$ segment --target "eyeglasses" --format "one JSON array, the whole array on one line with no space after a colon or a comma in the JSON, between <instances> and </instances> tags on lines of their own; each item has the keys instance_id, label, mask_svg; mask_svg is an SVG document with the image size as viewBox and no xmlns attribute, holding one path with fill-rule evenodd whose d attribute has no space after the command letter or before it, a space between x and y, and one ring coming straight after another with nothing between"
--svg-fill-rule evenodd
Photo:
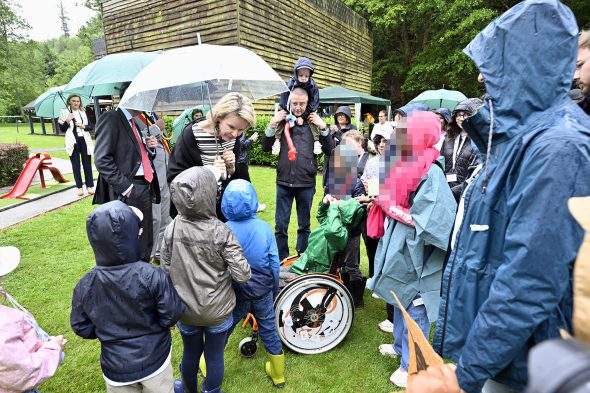
<instances>
[{"instance_id":1,"label":"eyeglasses","mask_svg":"<svg viewBox=\"0 0 590 393\"><path fill-rule=\"evenodd\" d=\"M291 102L290 105L294 107L305 107L307 103L308 102Z\"/></svg>"},{"instance_id":2,"label":"eyeglasses","mask_svg":"<svg viewBox=\"0 0 590 393\"><path fill-rule=\"evenodd\" d=\"M460 118L463 119L467 117L468 117L466 113L460 112L461 113L457 113L455 116L456 118Z\"/></svg>"},{"instance_id":3,"label":"eyeglasses","mask_svg":"<svg viewBox=\"0 0 590 393\"><path fill-rule=\"evenodd\" d=\"M580 62L579 60L576 64L576 71L579 71L585 64L590 58L590 55Z\"/></svg>"}]
</instances>

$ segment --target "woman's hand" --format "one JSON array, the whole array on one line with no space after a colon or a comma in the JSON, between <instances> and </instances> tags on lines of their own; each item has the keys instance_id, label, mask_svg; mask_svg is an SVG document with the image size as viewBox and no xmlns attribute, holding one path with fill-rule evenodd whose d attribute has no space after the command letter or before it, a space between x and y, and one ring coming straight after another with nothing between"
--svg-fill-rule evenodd
<instances>
[{"instance_id":1,"label":"woman's hand","mask_svg":"<svg viewBox=\"0 0 590 393\"><path fill-rule=\"evenodd\" d=\"M223 174L226 174L227 173L226 168L226 164L224 160L221 156L216 156L213 163L214 167L219 170L222 174L222 178L224 177Z\"/></svg>"},{"instance_id":2,"label":"woman's hand","mask_svg":"<svg viewBox=\"0 0 590 393\"><path fill-rule=\"evenodd\" d=\"M85 125L81 123L76 123L76 127L81 129L83 130L85 129Z\"/></svg>"},{"instance_id":3,"label":"woman's hand","mask_svg":"<svg viewBox=\"0 0 590 393\"><path fill-rule=\"evenodd\" d=\"M71 111L66 117L65 121L68 122L70 122L73 118L74 120L74 115Z\"/></svg>"}]
</instances>

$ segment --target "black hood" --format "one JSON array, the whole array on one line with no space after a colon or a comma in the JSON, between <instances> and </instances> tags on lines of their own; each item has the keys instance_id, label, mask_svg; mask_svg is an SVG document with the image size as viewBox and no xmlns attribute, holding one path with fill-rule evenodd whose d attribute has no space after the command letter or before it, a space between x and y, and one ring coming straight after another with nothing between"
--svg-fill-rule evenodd
<instances>
[{"instance_id":1,"label":"black hood","mask_svg":"<svg viewBox=\"0 0 590 393\"><path fill-rule=\"evenodd\" d=\"M98 207L89 215L86 225L88 239L94 251L97 266L112 266L121 265L134 262L140 260L139 245L139 240L140 220L130 207L120 201L112 201Z\"/></svg>"}]
</instances>

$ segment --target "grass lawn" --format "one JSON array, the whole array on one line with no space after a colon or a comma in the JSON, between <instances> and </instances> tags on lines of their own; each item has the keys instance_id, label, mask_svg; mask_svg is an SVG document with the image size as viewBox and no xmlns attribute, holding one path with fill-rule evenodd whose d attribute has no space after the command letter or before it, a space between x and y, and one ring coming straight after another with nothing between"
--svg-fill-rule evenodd
<instances>
[{"instance_id":1,"label":"grass lawn","mask_svg":"<svg viewBox=\"0 0 590 393\"><path fill-rule=\"evenodd\" d=\"M66 347L65 361L54 376L39 388L45 393L84 392L103 392L105 389L99 363L100 346L98 341L78 338L71 330L69 324L72 291L79 279L95 265L93 254L86 237L85 219L93 208L89 197L81 201L0 232L0 245L13 245L19 247L22 255L20 267L6 277L3 287L33 314L44 329L51 335L64 335L69 341ZM388 383L389 376L399 365L399 361L381 356L378 351L378 344L392 342L392 336L378 331L377 324L385 318L384 303L373 298L367 290L365 297L366 307L356 311L353 326L346 339L336 348L326 353L315 355L301 355L286 350L286 385L282 392L390 392L396 389ZM250 332L238 327L231 338L225 353L225 375L223 390L229 393L266 392L278 392L264 373L265 352L262 345L254 358L247 359L240 356L237 348L238 342ZM268 206L259 216L274 228L275 190L275 171L269 168L253 167L249 171L260 200ZM182 353L182 345L178 330L173 329L173 364L176 378ZM297 222L293 213L289 233L291 250L294 250ZM321 196L319 176L312 215L312 228L317 226L315 211ZM363 244L362 270L367 273L367 262ZM35 137L51 141L52 137Z\"/></svg>"},{"instance_id":2,"label":"grass lawn","mask_svg":"<svg viewBox=\"0 0 590 393\"><path fill-rule=\"evenodd\" d=\"M64 148L64 152L65 154L64 136L55 136L52 132L50 123L46 124L47 135L41 134L40 124L35 124L35 134L31 134L27 123L19 126L19 130L18 133L15 125L3 123L4 124L0 124L0 143L16 143L16 142L28 145L30 149L53 148Z\"/></svg>"}]
</instances>

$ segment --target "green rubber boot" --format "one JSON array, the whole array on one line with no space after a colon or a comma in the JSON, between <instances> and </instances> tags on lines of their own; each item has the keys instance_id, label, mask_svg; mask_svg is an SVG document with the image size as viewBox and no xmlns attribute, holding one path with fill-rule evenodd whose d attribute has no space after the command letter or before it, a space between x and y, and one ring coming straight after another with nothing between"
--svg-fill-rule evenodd
<instances>
[{"instance_id":1,"label":"green rubber boot","mask_svg":"<svg viewBox=\"0 0 590 393\"><path fill-rule=\"evenodd\" d=\"M204 356L204 354L202 354L199 361L199 370L200 370L203 377L204 379L206 376L206 364Z\"/></svg>"},{"instance_id":2,"label":"green rubber boot","mask_svg":"<svg viewBox=\"0 0 590 393\"><path fill-rule=\"evenodd\" d=\"M285 379L284 374L285 365L284 352L279 355L268 354L269 360L266 364L265 368L268 376L272 379L274 386L280 388L284 387L285 383Z\"/></svg>"}]
</instances>

